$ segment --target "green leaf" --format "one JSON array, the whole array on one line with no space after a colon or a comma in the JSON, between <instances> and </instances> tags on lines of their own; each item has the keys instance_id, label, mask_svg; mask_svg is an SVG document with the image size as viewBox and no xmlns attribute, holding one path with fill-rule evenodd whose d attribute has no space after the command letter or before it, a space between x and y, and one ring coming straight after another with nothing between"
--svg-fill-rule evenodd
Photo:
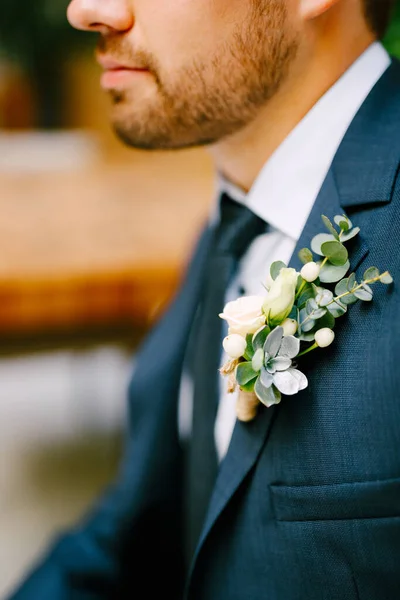
<instances>
[{"instance_id":1,"label":"green leaf","mask_svg":"<svg viewBox=\"0 0 400 600\"><path fill-rule=\"evenodd\" d=\"M315 339L315 332L313 331L312 331L305 333L303 332L299 337L300 341L309 342L313 342Z\"/></svg>"},{"instance_id":2,"label":"green leaf","mask_svg":"<svg viewBox=\"0 0 400 600\"><path fill-rule=\"evenodd\" d=\"M254 390L255 384L257 380L257 377L256 377L244 385L240 386L243 391L248 392L253 392Z\"/></svg>"},{"instance_id":3,"label":"green leaf","mask_svg":"<svg viewBox=\"0 0 400 600\"><path fill-rule=\"evenodd\" d=\"M335 238L335 239L339 241L339 235L336 229L333 225L329 219L329 218L324 215L322 215L322 219L325 226L328 230Z\"/></svg>"},{"instance_id":4,"label":"green leaf","mask_svg":"<svg viewBox=\"0 0 400 600\"><path fill-rule=\"evenodd\" d=\"M356 294L350 294L349 292L349 294L340 298L340 302L346 305L350 305L355 303L359 300L358 299L355 295Z\"/></svg>"},{"instance_id":5,"label":"green leaf","mask_svg":"<svg viewBox=\"0 0 400 600\"><path fill-rule=\"evenodd\" d=\"M242 387L258 376L258 373L254 371L253 367L251 362L242 362L244 363L239 363L237 367L235 372L236 380L240 387Z\"/></svg>"},{"instance_id":6,"label":"green leaf","mask_svg":"<svg viewBox=\"0 0 400 600\"><path fill-rule=\"evenodd\" d=\"M393 279L389 272L385 272L387 273L382 274L380 278L381 283L388 285L392 283L393 283Z\"/></svg>"},{"instance_id":7,"label":"green leaf","mask_svg":"<svg viewBox=\"0 0 400 600\"><path fill-rule=\"evenodd\" d=\"M306 310L308 315L312 314L315 310L318 310L318 305L315 300L314 298L311 298L307 301L306 306Z\"/></svg>"},{"instance_id":8,"label":"green leaf","mask_svg":"<svg viewBox=\"0 0 400 600\"><path fill-rule=\"evenodd\" d=\"M303 264L306 264L310 262L313 262L313 255L311 251L307 248L304 248L299 251L298 256L300 260Z\"/></svg>"},{"instance_id":9,"label":"green leaf","mask_svg":"<svg viewBox=\"0 0 400 600\"><path fill-rule=\"evenodd\" d=\"M253 354L255 353L254 352L261 348L262 349L267 338L271 330L268 326L264 326L255 333L252 337L252 346L254 350Z\"/></svg>"},{"instance_id":10,"label":"green leaf","mask_svg":"<svg viewBox=\"0 0 400 600\"><path fill-rule=\"evenodd\" d=\"M327 309L323 308L320 308L315 311L314 310L313 317L314 319L318 320L323 317L327 313Z\"/></svg>"},{"instance_id":11,"label":"green leaf","mask_svg":"<svg viewBox=\"0 0 400 600\"><path fill-rule=\"evenodd\" d=\"M372 301L373 297L373 294L364 289L359 289L354 292L354 295L360 300L370 302L368 301Z\"/></svg>"},{"instance_id":12,"label":"green leaf","mask_svg":"<svg viewBox=\"0 0 400 600\"><path fill-rule=\"evenodd\" d=\"M349 278L344 278L346 279L342 279L339 283L338 282L335 288L335 295L338 296L339 296L349 291L348 288L348 286Z\"/></svg>"},{"instance_id":13,"label":"green leaf","mask_svg":"<svg viewBox=\"0 0 400 600\"><path fill-rule=\"evenodd\" d=\"M347 232L340 237L342 243L346 242L357 236L360 232L360 228L356 227Z\"/></svg>"},{"instance_id":14,"label":"green leaf","mask_svg":"<svg viewBox=\"0 0 400 600\"><path fill-rule=\"evenodd\" d=\"M247 334L246 339L246 348L244 353L244 357L247 361L251 361L254 355L254 351L252 342L253 336L252 334Z\"/></svg>"},{"instance_id":15,"label":"green leaf","mask_svg":"<svg viewBox=\"0 0 400 600\"><path fill-rule=\"evenodd\" d=\"M348 279L347 288L348 291L353 291L353 290L357 285L357 283L355 273L352 273L349 277Z\"/></svg>"},{"instance_id":16,"label":"green leaf","mask_svg":"<svg viewBox=\"0 0 400 600\"><path fill-rule=\"evenodd\" d=\"M335 326L335 319L333 315L330 312L326 311L326 314L321 318L317 322L315 331L320 330L318 329L326 328L333 329Z\"/></svg>"},{"instance_id":17,"label":"green leaf","mask_svg":"<svg viewBox=\"0 0 400 600\"><path fill-rule=\"evenodd\" d=\"M297 304L298 308L302 308L310 298L314 298L315 294L313 288L310 286L304 289L304 290L297 301Z\"/></svg>"},{"instance_id":18,"label":"green leaf","mask_svg":"<svg viewBox=\"0 0 400 600\"><path fill-rule=\"evenodd\" d=\"M336 301L328 306L328 310L332 316L336 319L337 318L339 318L345 314L346 314L347 310L347 306L345 305L340 301Z\"/></svg>"},{"instance_id":19,"label":"green leaf","mask_svg":"<svg viewBox=\"0 0 400 600\"><path fill-rule=\"evenodd\" d=\"M340 298L340 302L345 305L349 305L357 302L357 298L352 294L350 292L354 287L356 283L355 279L355 275L356 274L352 273L349 278L345 278L336 285L335 290L335 294L338 296L343 296ZM344 297L343 294L347 294Z\"/></svg>"},{"instance_id":20,"label":"green leaf","mask_svg":"<svg viewBox=\"0 0 400 600\"><path fill-rule=\"evenodd\" d=\"M315 326L316 321L312 319L308 319L308 320L304 322L301 328L302 333L306 333L312 330Z\"/></svg>"},{"instance_id":21,"label":"green leaf","mask_svg":"<svg viewBox=\"0 0 400 600\"><path fill-rule=\"evenodd\" d=\"M330 263L336 266L341 266L345 264L348 259L348 252L344 245L339 242L335 241L329 241L322 244L321 249L324 256L327 257Z\"/></svg>"},{"instance_id":22,"label":"green leaf","mask_svg":"<svg viewBox=\"0 0 400 600\"><path fill-rule=\"evenodd\" d=\"M379 269L378 269L375 267L371 267L367 269L364 274L363 277L364 280L369 280L378 278L380 275Z\"/></svg>"},{"instance_id":23,"label":"green leaf","mask_svg":"<svg viewBox=\"0 0 400 600\"><path fill-rule=\"evenodd\" d=\"M342 266L336 266L328 263L323 266L320 272L319 278L322 283L333 283L337 282L345 276L348 271L350 267L350 262L348 261Z\"/></svg>"},{"instance_id":24,"label":"green leaf","mask_svg":"<svg viewBox=\"0 0 400 600\"><path fill-rule=\"evenodd\" d=\"M316 301L319 307L326 307L333 299L333 293L329 290L321 288L321 290L318 294L316 298Z\"/></svg>"},{"instance_id":25,"label":"green leaf","mask_svg":"<svg viewBox=\"0 0 400 600\"><path fill-rule=\"evenodd\" d=\"M372 295L373 295L373 291L371 287L366 283L362 282L362 284L361 284L363 289Z\"/></svg>"},{"instance_id":26,"label":"green leaf","mask_svg":"<svg viewBox=\"0 0 400 600\"><path fill-rule=\"evenodd\" d=\"M338 215L334 217L334 221L341 229L341 230L346 232L350 230L352 228L352 224L349 218L345 215Z\"/></svg>"},{"instance_id":27,"label":"green leaf","mask_svg":"<svg viewBox=\"0 0 400 600\"><path fill-rule=\"evenodd\" d=\"M286 268L286 264L284 262L280 261L275 261L277 262L272 263L270 269L270 274L272 279L275 280L278 276L282 268Z\"/></svg>"},{"instance_id":28,"label":"green leaf","mask_svg":"<svg viewBox=\"0 0 400 600\"><path fill-rule=\"evenodd\" d=\"M323 234L319 234L314 237L311 243L311 247L314 253L315 253L321 256L325 256L324 255L321 249L322 244L323 244L329 241L336 241L335 237L333 235L327 234L321 233Z\"/></svg>"}]
</instances>

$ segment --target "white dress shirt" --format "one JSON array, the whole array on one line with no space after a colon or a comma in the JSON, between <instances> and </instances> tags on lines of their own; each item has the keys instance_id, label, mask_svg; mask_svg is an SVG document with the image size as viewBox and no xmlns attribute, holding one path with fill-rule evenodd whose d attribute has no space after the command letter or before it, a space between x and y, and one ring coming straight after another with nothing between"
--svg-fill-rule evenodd
<instances>
[{"instance_id":1,"label":"white dress shirt","mask_svg":"<svg viewBox=\"0 0 400 600\"><path fill-rule=\"evenodd\" d=\"M266 281L271 263L279 259L288 264L338 148L350 124L369 93L390 65L390 57L380 43L375 42L363 54L317 103L278 148L264 166L247 194L216 173L216 202L222 191L226 191L236 201L244 203L256 214L269 224L268 232L254 240L240 263L237 276L227 291L226 301L235 299L241 295L265 295L265 289L261 283ZM220 385L220 400L215 426L215 441L219 460L223 459L228 449L236 419L235 407L237 395L226 393L226 380L221 376ZM179 428L182 439L190 436L193 393L192 381L184 374L182 378L179 406ZM221 363L227 358L222 352Z\"/></svg>"}]
</instances>

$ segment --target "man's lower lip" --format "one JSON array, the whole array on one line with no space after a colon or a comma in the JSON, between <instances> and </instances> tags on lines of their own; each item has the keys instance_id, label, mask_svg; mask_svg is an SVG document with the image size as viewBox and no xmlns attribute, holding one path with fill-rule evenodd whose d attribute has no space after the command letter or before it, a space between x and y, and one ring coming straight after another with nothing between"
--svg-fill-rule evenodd
<instances>
[{"instance_id":1,"label":"man's lower lip","mask_svg":"<svg viewBox=\"0 0 400 600\"><path fill-rule=\"evenodd\" d=\"M129 81L136 77L145 75L149 73L149 71L144 69L128 69L120 68L122 69L109 70L104 72L101 77L101 88L108 89L117 88L126 83L129 83Z\"/></svg>"}]
</instances>

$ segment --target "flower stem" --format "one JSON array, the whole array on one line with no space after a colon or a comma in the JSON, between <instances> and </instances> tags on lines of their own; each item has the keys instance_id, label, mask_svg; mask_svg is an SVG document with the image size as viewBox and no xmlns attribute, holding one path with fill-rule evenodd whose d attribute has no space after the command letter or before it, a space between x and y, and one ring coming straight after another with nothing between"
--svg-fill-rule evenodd
<instances>
[{"instance_id":1,"label":"flower stem","mask_svg":"<svg viewBox=\"0 0 400 600\"><path fill-rule=\"evenodd\" d=\"M315 343L310 347L302 352L298 354L296 358L305 355L310 352L320 347Z\"/></svg>"},{"instance_id":2,"label":"flower stem","mask_svg":"<svg viewBox=\"0 0 400 600\"><path fill-rule=\"evenodd\" d=\"M300 287L298 291L295 296L295 301L299 298L303 290L307 283L304 279L303 282Z\"/></svg>"},{"instance_id":3,"label":"flower stem","mask_svg":"<svg viewBox=\"0 0 400 600\"><path fill-rule=\"evenodd\" d=\"M380 280L382 276L386 274L387 273L384 274L379 276L375 278L364 281L360 284L351 290L344 293L332 299L327 305L328 306L333 303L348 295L354 294L355 292L363 287L363 284L371 284L375 283Z\"/></svg>"}]
</instances>

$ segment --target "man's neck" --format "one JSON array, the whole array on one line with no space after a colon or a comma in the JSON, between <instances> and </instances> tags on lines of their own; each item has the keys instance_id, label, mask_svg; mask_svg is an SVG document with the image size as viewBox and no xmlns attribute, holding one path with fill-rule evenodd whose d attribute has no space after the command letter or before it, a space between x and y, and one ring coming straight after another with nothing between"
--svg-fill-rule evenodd
<instances>
[{"instance_id":1,"label":"man's neck","mask_svg":"<svg viewBox=\"0 0 400 600\"><path fill-rule=\"evenodd\" d=\"M255 119L243 129L207 148L214 161L215 167L223 176L246 192L248 192L265 163L290 133L301 121L318 101L336 82L374 41L372 36L363 40L356 40L353 48L346 48L346 53L327 53L327 59L315 57L310 59L307 68L298 69L294 68L291 75L275 96L266 104Z\"/></svg>"}]
</instances>

